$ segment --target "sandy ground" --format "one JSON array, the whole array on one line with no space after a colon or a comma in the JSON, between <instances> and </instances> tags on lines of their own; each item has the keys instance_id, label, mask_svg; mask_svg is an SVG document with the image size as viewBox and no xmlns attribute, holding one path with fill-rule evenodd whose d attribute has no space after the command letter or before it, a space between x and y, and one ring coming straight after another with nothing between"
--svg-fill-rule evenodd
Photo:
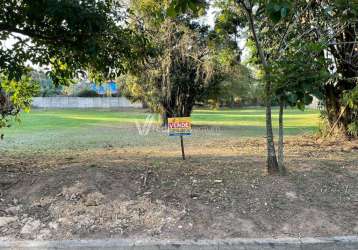
<instances>
[{"instance_id":1,"label":"sandy ground","mask_svg":"<svg viewBox=\"0 0 358 250\"><path fill-rule=\"evenodd\" d=\"M0 157L0 239L36 239L129 238L153 237L163 239L184 239L248 237L270 237L289 236L294 237L348 235L358 234L358 141L320 141L308 136L289 138L286 143L286 166L289 173L285 176L267 176L265 169L265 139L214 139L205 141L188 143L186 150L189 158L185 161L181 161L179 148L169 148L165 146L135 147L115 147L108 145L102 148L44 153L39 152L33 155L7 152Z\"/></svg>"}]
</instances>

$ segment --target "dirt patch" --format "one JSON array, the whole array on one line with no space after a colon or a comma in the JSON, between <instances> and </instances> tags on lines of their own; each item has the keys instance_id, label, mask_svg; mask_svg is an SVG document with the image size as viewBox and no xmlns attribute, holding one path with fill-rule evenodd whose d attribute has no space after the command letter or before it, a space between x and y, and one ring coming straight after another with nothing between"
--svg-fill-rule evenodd
<instances>
[{"instance_id":1,"label":"dirt patch","mask_svg":"<svg viewBox=\"0 0 358 250\"><path fill-rule=\"evenodd\" d=\"M187 239L243 237L314 236L349 235L358 233L358 160L357 141L325 144L310 137L288 139L286 146L286 164L288 171L287 176L267 176L265 169L265 140L251 140L219 139L187 143L188 160L180 161L180 152L161 146L152 147L120 148L115 147L49 154L25 155L6 153L1 156L0 171L0 236L5 239L67 239L113 237L128 237L133 238L146 237Z\"/></svg>"}]
</instances>

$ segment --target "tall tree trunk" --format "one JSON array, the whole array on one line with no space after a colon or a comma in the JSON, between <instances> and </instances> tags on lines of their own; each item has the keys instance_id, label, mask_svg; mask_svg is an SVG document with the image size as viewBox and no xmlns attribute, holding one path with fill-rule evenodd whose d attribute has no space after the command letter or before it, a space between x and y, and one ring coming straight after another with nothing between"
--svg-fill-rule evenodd
<instances>
[{"instance_id":1,"label":"tall tree trunk","mask_svg":"<svg viewBox=\"0 0 358 250\"><path fill-rule=\"evenodd\" d=\"M327 118L331 128L338 118L340 109L340 99L339 97L340 95L333 85L334 84L329 84L325 86L325 106L327 114Z\"/></svg>"},{"instance_id":2,"label":"tall tree trunk","mask_svg":"<svg viewBox=\"0 0 358 250\"><path fill-rule=\"evenodd\" d=\"M265 86L266 94L266 133L267 155L267 169L269 174L275 174L279 173L279 166L277 160L274 143L274 139L272 125L271 101L271 83L269 79L267 79L266 82L266 88Z\"/></svg>"},{"instance_id":3,"label":"tall tree trunk","mask_svg":"<svg viewBox=\"0 0 358 250\"><path fill-rule=\"evenodd\" d=\"M252 12L252 7L246 6L244 2L240 1L238 2L242 4L247 14L251 31L256 45L261 62L264 68L265 74L265 79L266 111L266 133L267 155L267 169L269 174L275 174L279 173L279 168L276 155L274 143L274 139L272 125L271 102L271 95L272 95L271 91L270 66L266 58L263 50L257 33L255 29L255 23L254 18Z\"/></svg>"},{"instance_id":4,"label":"tall tree trunk","mask_svg":"<svg viewBox=\"0 0 358 250\"><path fill-rule=\"evenodd\" d=\"M284 164L284 133L283 118L284 108L284 104L283 100L280 100L279 107L279 131L278 150L278 162L280 173L285 173L286 171Z\"/></svg>"},{"instance_id":5,"label":"tall tree trunk","mask_svg":"<svg viewBox=\"0 0 358 250\"><path fill-rule=\"evenodd\" d=\"M162 127L167 128L168 126L168 118L170 118L170 116L168 112L166 111L164 111L161 115Z\"/></svg>"},{"instance_id":6,"label":"tall tree trunk","mask_svg":"<svg viewBox=\"0 0 358 250\"><path fill-rule=\"evenodd\" d=\"M0 84L0 114L3 118L6 114L5 110L6 100L5 93L2 89ZM3 140L4 134L2 133L0 133L0 139ZM1 129L3 125L2 126L2 122L0 125L0 129Z\"/></svg>"}]
</instances>

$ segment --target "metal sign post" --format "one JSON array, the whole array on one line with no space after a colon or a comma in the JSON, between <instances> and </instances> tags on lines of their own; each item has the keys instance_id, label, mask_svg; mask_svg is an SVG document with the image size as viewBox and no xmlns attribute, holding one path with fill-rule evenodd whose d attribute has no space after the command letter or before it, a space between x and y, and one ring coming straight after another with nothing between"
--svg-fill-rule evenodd
<instances>
[{"instance_id":1,"label":"metal sign post","mask_svg":"<svg viewBox=\"0 0 358 250\"><path fill-rule=\"evenodd\" d=\"M182 157L183 160L185 160L185 154L184 147L183 136L180 136L181 142Z\"/></svg>"}]
</instances>

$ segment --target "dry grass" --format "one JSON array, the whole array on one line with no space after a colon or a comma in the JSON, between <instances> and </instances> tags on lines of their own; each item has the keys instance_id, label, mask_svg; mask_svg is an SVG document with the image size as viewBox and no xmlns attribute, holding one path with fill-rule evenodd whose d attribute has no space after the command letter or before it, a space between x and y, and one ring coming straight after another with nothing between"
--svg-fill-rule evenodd
<instances>
[{"instance_id":1,"label":"dry grass","mask_svg":"<svg viewBox=\"0 0 358 250\"><path fill-rule=\"evenodd\" d=\"M1 236L8 238L36 238L57 239L117 237L200 238L304 236L350 235L358 233L358 160L357 141L318 141L311 137L290 137L286 143L286 162L288 176L267 176L265 169L265 145L263 139L212 138L205 140L187 140L188 161L181 161L179 145L173 144L156 145L139 147L109 146L93 149L64 151L50 154L41 152L35 155L21 155L8 153L1 156L0 175L1 195L0 216L17 216L17 220L0 229ZM21 230L28 221L41 221L39 227L30 235L21 234Z\"/></svg>"}]
</instances>

